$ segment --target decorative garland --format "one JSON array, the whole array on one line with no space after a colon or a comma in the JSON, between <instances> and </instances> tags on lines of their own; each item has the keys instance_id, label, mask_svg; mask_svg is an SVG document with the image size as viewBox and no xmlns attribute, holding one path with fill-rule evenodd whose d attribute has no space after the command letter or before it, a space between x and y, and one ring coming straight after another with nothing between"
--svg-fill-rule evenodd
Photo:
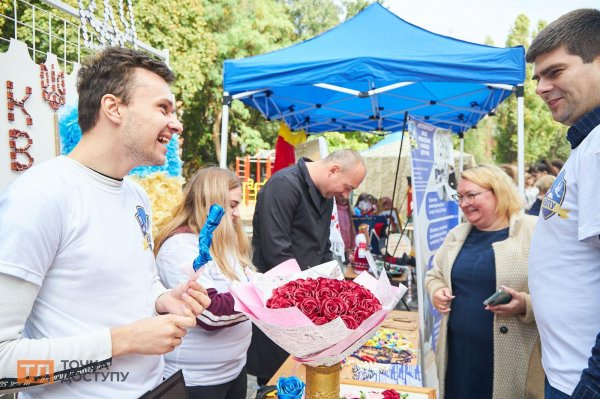
<instances>
[{"instance_id":1,"label":"decorative garland","mask_svg":"<svg viewBox=\"0 0 600 399\"><path fill-rule=\"evenodd\" d=\"M81 138L82 133L78 123L78 111L76 107L68 106L60 116L59 121L59 126L61 146L61 154L66 155L70 153ZM129 174L144 177L157 172L166 172L169 177L179 177L182 173L182 162L178 154L179 146L178 141L179 135L174 134L167 146L166 163L161 166L140 166L133 169Z\"/></svg>"},{"instance_id":2,"label":"decorative garland","mask_svg":"<svg viewBox=\"0 0 600 399\"><path fill-rule=\"evenodd\" d=\"M60 150L62 155L65 155L69 154L80 140L82 133L78 123L78 111L76 107L71 106L67 106L59 117L59 130L61 146Z\"/></svg>"}]
</instances>

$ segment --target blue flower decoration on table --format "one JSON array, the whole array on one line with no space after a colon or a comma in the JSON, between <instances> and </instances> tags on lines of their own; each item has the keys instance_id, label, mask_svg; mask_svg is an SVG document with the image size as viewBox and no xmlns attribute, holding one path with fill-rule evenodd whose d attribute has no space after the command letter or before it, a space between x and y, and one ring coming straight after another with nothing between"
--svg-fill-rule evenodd
<instances>
[{"instance_id":1,"label":"blue flower decoration on table","mask_svg":"<svg viewBox=\"0 0 600 399\"><path fill-rule=\"evenodd\" d=\"M289 377L279 377L277 384L277 395L278 399L300 399L303 397L305 389L305 383L295 376Z\"/></svg>"},{"instance_id":2,"label":"blue flower decoration on table","mask_svg":"<svg viewBox=\"0 0 600 399\"><path fill-rule=\"evenodd\" d=\"M209 210L209 213L206 221L199 234L199 254L193 263L193 268L195 272L213 258L210 255L210 249L212 242L213 233L219 224L224 214L224 210L219 204L212 204Z\"/></svg>"}]
</instances>

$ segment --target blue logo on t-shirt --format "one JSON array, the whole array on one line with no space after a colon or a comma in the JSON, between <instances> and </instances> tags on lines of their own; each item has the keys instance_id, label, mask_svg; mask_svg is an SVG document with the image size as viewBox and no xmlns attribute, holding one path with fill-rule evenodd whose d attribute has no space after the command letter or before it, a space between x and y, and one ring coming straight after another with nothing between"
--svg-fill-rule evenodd
<instances>
[{"instance_id":1,"label":"blue logo on t-shirt","mask_svg":"<svg viewBox=\"0 0 600 399\"><path fill-rule=\"evenodd\" d=\"M145 211L144 207L137 205L136 210L135 217L139 224L144 238L143 245L144 243L144 250L149 249L147 248L153 249L153 245L150 232L150 220L149 216Z\"/></svg>"},{"instance_id":2,"label":"blue logo on t-shirt","mask_svg":"<svg viewBox=\"0 0 600 399\"><path fill-rule=\"evenodd\" d=\"M547 220L555 214L558 214L562 218L568 218L568 212L570 211L561 207L565 198L567 185L565 178L565 172L563 169L557 177L543 200L542 204L541 215Z\"/></svg>"}]
</instances>

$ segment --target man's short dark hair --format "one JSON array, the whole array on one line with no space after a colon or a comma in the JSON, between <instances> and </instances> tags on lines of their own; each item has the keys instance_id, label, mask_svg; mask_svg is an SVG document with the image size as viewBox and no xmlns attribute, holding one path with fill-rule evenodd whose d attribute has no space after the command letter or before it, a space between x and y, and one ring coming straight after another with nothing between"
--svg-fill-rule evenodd
<instances>
[{"instance_id":1,"label":"man's short dark hair","mask_svg":"<svg viewBox=\"0 0 600 399\"><path fill-rule=\"evenodd\" d=\"M537 57L552 51L564 45L568 53L581 57L584 63L591 63L600 53L600 10L596 9L578 9L568 13L551 23L539 33L533 41L527 52L526 57L526 62L535 62Z\"/></svg>"},{"instance_id":2,"label":"man's short dark hair","mask_svg":"<svg viewBox=\"0 0 600 399\"><path fill-rule=\"evenodd\" d=\"M117 97L125 104L129 103L135 68L145 69L156 74L162 78L169 84L174 80L175 76L165 63L155 59L143 52L133 49L118 47L107 47L83 63L78 73L77 87L79 96L78 109L78 121L81 129L84 133L94 127L98 119L101 98L108 93Z\"/></svg>"}]
</instances>

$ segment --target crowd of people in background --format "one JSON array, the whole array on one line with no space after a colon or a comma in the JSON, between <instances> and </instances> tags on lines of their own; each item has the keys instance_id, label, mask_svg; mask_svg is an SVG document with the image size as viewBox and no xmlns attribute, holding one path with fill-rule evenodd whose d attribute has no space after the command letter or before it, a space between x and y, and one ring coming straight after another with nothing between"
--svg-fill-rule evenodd
<instances>
[{"instance_id":1,"label":"crowd of people in background","mask_svg":"<svg viewBox=\"0 0 600 399\"><path fill-rule=\"evenodd\" d=\"M541 203L544 196L563 167L564 161L560 159L554 159L550 161L543 160L530 164L526 169L524 180L525 184L524 199L524 209L527 214L538 216L541 208ZM516 166L512 164L501 164L499 166L513 181L516 186L518 183L518 171Z\"/></svg>"}]
</instances>

